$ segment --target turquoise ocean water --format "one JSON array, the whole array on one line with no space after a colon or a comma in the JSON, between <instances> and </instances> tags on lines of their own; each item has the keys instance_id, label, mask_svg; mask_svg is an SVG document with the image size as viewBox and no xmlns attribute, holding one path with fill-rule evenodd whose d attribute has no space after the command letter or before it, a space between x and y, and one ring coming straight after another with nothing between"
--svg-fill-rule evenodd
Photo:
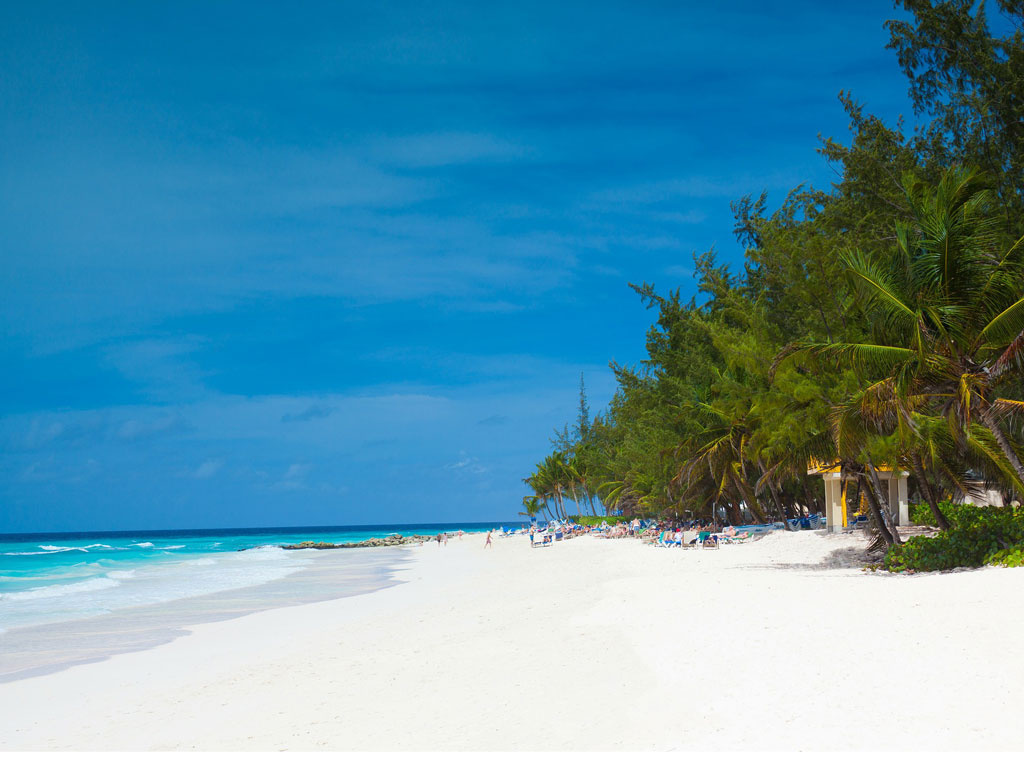
<instances>
[{"instance_id":1,"label":"turquoise ocean water","mask_svg":"<svg viewBox=\"0 0 1024 768\"><path fill-rule=\"evenodd\" d=\"M279 545L307 541L353 542L394 533L432 535L444 531L481 531L496 527L500 523L452 523L374 527L364 526L302 528L271 528L0 535L0 634L15 628L41 625L101 615L115 611L252 587L295 575L317 562L300 552L282 550ZM335 554L358 559L359 550L345 550Z\"/></svg>"},{"instance_id":2,"label":"turquoise ocean water","mask_svg":"<svg viewBox=\"0 0 1024 768\"><path fill-rule=\"evenodd\" d=\"M252 612L365 594L395 585L411 554L409 547L360 548L337 550L283 550L280 545L305 541L353 542L394 533L431 535L459 530L471 533L499 527L501 523L450 523L375 527L283 528L0 535L0 684L163 644L188 633L189 627L238 617ZM479 540L452 538L448 547L479 545Z\"/></svg>"}]
</instances>

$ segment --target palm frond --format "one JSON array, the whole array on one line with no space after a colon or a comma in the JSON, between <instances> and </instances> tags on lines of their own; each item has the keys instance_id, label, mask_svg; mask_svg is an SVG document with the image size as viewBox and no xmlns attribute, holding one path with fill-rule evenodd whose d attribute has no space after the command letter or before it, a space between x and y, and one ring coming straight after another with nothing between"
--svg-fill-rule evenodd
<instances>
[{"instance_id":1,"label":"palm frond","mask_svg":"<svg viewBox=\"0 0 1024 768\"><path fill-rule=\"evenodd\" d=\"M978 336L981 341L988 344L1001 344L1017 337L1024 331L1024 296L1023 296L1006 308L993 318L988 323L981 331Z\"/></svg>"},{"instance_id":2,"label":"palm frond","mask_svg":"<svg viewBox=\"0 0 1024 768\"><path fill-rule=\"evenodd\" d=\"M913 323L917 313L899 296L898 285L885 269L876 264L867 256L859 252L846 254L842 260L849 275L865 289L865 297L869 303L879 306L889 314Z\"/></svg>"}]
</instances>

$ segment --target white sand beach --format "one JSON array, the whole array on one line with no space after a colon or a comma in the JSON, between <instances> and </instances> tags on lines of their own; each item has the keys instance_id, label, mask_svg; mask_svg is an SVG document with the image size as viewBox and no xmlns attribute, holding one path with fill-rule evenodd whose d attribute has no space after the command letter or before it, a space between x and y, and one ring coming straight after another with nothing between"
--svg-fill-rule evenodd
<instances>
[{"instance_id":1,"label":"white sand beach","mask_svg":"<svg viewBox=\"0 0 1024 768\"><path fill-rule=\"evenodd\" d=\"M0 685L0 746L9 750L803 750L1024 749L1024 653L1024 568L912 576L869 573L842 564L846 548L863 545L859 537L778 532L760 541L707 550L674 552L631 541L583 537L532 551L524 538L499 539L486 551L480 534L417 548L398 585L372 594L262 612L194 628L190 634L155 648Z\"/></svg>"}]
</instances>

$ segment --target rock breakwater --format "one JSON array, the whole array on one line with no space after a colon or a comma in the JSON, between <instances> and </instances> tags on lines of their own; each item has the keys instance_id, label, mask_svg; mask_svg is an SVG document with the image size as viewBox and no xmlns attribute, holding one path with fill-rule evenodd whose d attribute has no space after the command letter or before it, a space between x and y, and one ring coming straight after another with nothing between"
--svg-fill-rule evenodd
<instances>
[{"instance_id":1,"label":"rock breakwater","mask_svg":"<svg viewBox=\"0 0 1024 768\"><path fill-rule=\"evenodd\" d=\"M308 549L316 549L320 550L327 549L352 548L381 547L420 543L432 540L434 537L422 535L416 535L404 536L400 534L395 534L380 538L371 538L364 541L338 543L306 541L296 544L281 545L283 549L291 550Z\"/></svg>"}]
</instances>

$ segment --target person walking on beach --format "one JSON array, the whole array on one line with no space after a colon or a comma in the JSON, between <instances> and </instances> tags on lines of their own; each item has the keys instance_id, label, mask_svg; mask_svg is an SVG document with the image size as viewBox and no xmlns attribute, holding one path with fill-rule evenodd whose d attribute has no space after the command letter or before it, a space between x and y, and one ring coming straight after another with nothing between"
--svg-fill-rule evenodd
<instances>
[{"instance_id":1,"label":"person walking on beach","mask_svg":"<svg viewBox=\"0 0 1024 768\"><path fill-rule=\"evenodd\" d=\"M492 539L492 531L489 530L486 539L485 544L485 548L489 547L493 548Z\"/></svg>"},{"instance_id":2,"label":"person walking on beach","mask_svg":"<svg viewBox=\"0 0 1024 768\"><path fill-rule=\"evenodd\" d=\"M442 536L442 541L445 547L447 546L448 541L448 537L447 533L443 533Z\"/></svg>"},{"instance_id":3,"label":"person walking on beach","mask_svg":"<svg viewBox=\"0 0 1024 768\"><path fill-rule=\"evenodd\" d=\"M439 547L441 546L441 542L442 538L440 533L439 532L436 536L436 540Z\"/></svg>"}]
</instances>

